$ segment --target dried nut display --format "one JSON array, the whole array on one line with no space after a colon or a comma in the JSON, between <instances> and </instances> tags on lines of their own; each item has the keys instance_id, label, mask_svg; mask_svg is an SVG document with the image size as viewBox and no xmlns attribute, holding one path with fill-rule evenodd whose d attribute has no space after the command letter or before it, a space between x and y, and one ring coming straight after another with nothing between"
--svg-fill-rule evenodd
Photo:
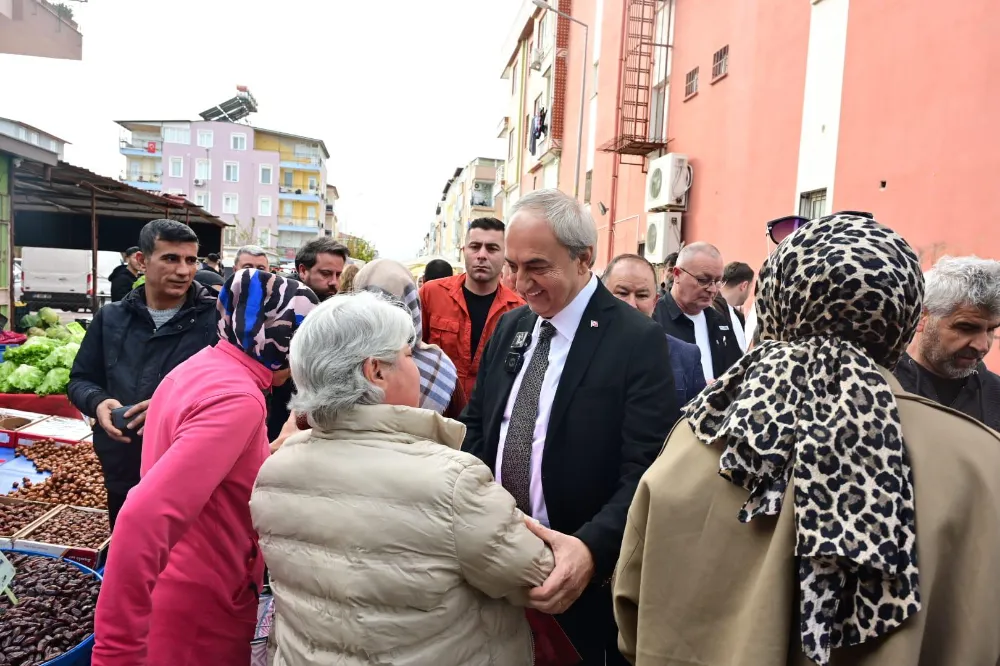
<instances>
[{"instance_id":1,"label":"dried nut display","mask_svg":"<svg viewBox=\"0 0 1000 666\"><path fill-rule=\"evenodd\" d=\"M25 535L26 540L58 545L97 549L109 538L110 534L107 514L102 512L93 512L70 508L66 508Z\"/></svg>"},{"instance_id":2,"label":"dried nut display","mask_svg":"<svg viewBox=\"0 0 1000 666\"><path fill-rule=\"evenodd\" d=\"M107 499L101 466L91 443L71 445L58 444L52 440L45 440L29 445L17 445L14 454L31 460L39 471L51 472L51 476L42 482L32 484L28 478L9 496L30 500L103 509L107 509Z\"/></svg>"},{"instance_id":3,"label":"dried nut display","mask_svg":"<svg viewBox=\"0 0 1000 666\"><path fill-rule=\"evenodd\" d=\"M34 521L54 507L23 502L0 504L0 537L10 537Z\"/></svg>"},{"instance_id":4,"label":"dried nut display","mask_svg":"<svg viewBox=\"0 0 1000 666\"><path fill-rule=\"evenodd\" d=\"M40 664L73 649L93 632L94 612L100 588L100 581L70 564L53 558L7 553L16 570L12 588L20 603L14 608L5 595L0 595L0 666L26 666Z\"/></svg>"}]
</instances>

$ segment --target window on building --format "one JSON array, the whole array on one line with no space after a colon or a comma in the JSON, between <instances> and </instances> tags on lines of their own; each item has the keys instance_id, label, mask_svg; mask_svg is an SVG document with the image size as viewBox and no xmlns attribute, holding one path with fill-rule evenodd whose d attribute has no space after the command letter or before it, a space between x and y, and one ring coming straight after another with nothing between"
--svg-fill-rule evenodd
<instances>
[{"instance_id":1,"label":"window on building","mask_svg":"<svg viewBox=\"0 0 1000 666\"><path fill-rule=\"evenodd\" d=\"M524 125L525 129L524 136L524 147L528 148L531 134L534 132L534 128L533 117L530 115L525 115L524 120Z\"/></svg>"},{"instance_id":2,"label":"window on building","mask_svg":"<svg viewBox=\"0 0 1000 666\"><path fill-rule=\"evenodd\" d=\"M198 159L196 162L196 170L195 179L206 181L211 179L211 162L207 159Z\"/></svg>"},{"instance_id":3,"label":"window on building","mask_svg":"<svg viewBox=\"0 0 1000 666\"><path fill-rule=\"evenodd\" d=\"M22 127L18 127L18 138L23 141L28 141L28 131Z\"/></svg>"},{"instance_id":4,"label":"window on building","mask_svg":"<svg viewBox=\"0 0 1000 666\"><path fill-rule=\"evenodd\" d=\"M293 206L292 202L287 201L282 203L282 215L286 217L292 217L293 213Z\"/></svg>"},{"instance_id":5,"label":"window on building","mask_svg":"<svg viewBox=\"0 0 1000 666\"><path fill-rule=\"evenodd\" d=\"M667 105L667 85L665 82L654 87L652 91L649 130L649 140L656 142L661 141L664 133L663 131Z\"/></svg>"},{"instance_id":6,"label":"window on building","mask_svg":"<svg viewBox=\"0 0 1000 666\"><path fill-rule=\"evenodd\" d=\"M519 79L518 74L519 64L516 59L512 67L512 71L511 78L512 82L511 91L512 95L517 96L519 91Z\"/></svg>"},{"instance_id":7,"label":"window on building","mask_svg":"<svg viewBox=\"0 0 1000 666\"><path fill-rule=\"evenodd\" d=\"M197 135L197 146L205 148L212 148L214 145L214 134L212 130L198 130Z\"/></svg>"},{"instance_id":8,"label":"window on building","mask_svg":"<svg viewBox=\"0 0 1000 666\"><path fill-rule=\"evenodd\" d=\"M271 233L269 229L263 229L258 232L258 243L261 247L266 248L270 247L271 241Z\"/></svg>"},{"instance_id":9,"label":"window on building","mask_svg":"<svg viewBox=\"0 0 1000 666\"><path fill-rule=\"evenodd\" d=\"M511 128L509 131L508 161L513 163L515 159L516 137L517 135L516 128Z\"/></svg>"},{"instance_id":10,"label":"window on building","mask_svg":"<svg viewBox=\"0 0 1000 666\"><path fill-rule=\"evenodd\" d=\"M472 206L491 208L493 207L493 182L483 181L474 181L473 188L471 195L470 202Z\"/></svg>"},{"instance_id":11,"label":"window on building","mask_svg":"<svg viewBox=\"0 0 1000 666\"><path fill-rule=\"evenodd\" d=\"M697 67L687 73L685 84L685 97L690 97L698 92L698 84L699 68Z\"/></svg>"},{"instance_id":12,"label":"window on building","mask_svg":"<svg viewBox=\"0 0 1000 666\"><path fill-rule=\"evenodd\" d=\"M584 197L584 203L589 204L591 200L592 182L592 178L593 172L590 170L586 172L585 180Z\"/></svg>"},{"instance_id":13,"label":"window on building","mask_svg":"<svg viewBox=\"0 0 1000 666\"><path fill-rule=\"evenodd\" d=\"M309 177L308 182L308 188L310 191L314 191L318 189L318 182L317 178L313 177Z\"/></svg>"},{"instance_id":14,"label":"window on building","mask_svg":"<svg viewBox=\"0 0 1000 666\"><path fill-rule=\"evenodd\" d=\"M269 217L273 215L272 205L272 201L271 197L260 197L259 200L258 211L258 215L265 217Z\"/></svg>"},{"instance_id":15,"label":"window on building","mask_svg":"<svg viewBox=\"0 0 1000 666\"><path fill-rule=\"evenodd\" d=\"M810 219L814 219L826 216L827 192L826 188L803 193L800 196L800 200L799 215Z\"/></svg>"},{"instance_id":16,"label":"window on building","mask_svg":"<svg viewBox=\"0 0 1000 666\"><path fill-rule=\"evenodd\" d=\"M210 212L210 193L205 191L195 191L195 204L203 208L205 211Z\"/></svg>"},{"instance_id":17,"label":"window on building","mask_svg":"<svg viewBox=\"0 0 1000 666\"><path fill-rule=\"evenodd\" d=\"M39 145L39 134L36 132L31 132L29 136L29 141L34 145Z\"/></svg>"},{"instance_id":18,"label":"window on building","mask_svg":"<svg viewBox=\"0 0 1000 666\"><path fill-rule=\"evenodd\" d=\"M179 188L170 188L167 192L168 194L176 196L180 196L184 194L183 190Z\"/></svg>"},{"instance_id":19,"label":"window on building","mask_svg":"<svg viewBox=\"0 0 1000 666\"><path fill-rule=\"evenodd\" d=\"M283 185L289 188L293 186L293 173L287 170L283 172Z\"/></svg>"},{"instance_id":20,"label":"window on building","mask_svg":"<svg viewBox=\"0 0 1000 666\"><path fill-rule=\"evenodd\" d=\"M538 48L541 52L545 53L547 49L550 26L549 15L549 11L543 11L538 21Z\"/></svg>"},{"instance_id":21,"label":"window on building","mask_svg":"<svg viewBox=\"0 0 1000 666\"><path fill-rule=\"evenodd\" d=\"M317 217L317 212L315 206L307 206L306 209L306 213L307 219L311 221L315 221Z\"/></svg>"},{"instance_id":22,"label":"window on building","mask_svg":"<svg viewBox=\"0 0 1000 666\"><path fill-rule=\"evenodd\" d=\"M260 165L260 183L266 185L271 185L273 181L273 166L269 165Z\"/></svg>"},{"instance_id":23,"label":"window on building","mask_svg":"<svg viewBox=\"0 0 1000 666\"><path fill-rule=\"evenodd\" d=\"M229 247L234 247L237 245L237 241L236 228L232 227L229 227L224 230L224 246Z\"/></svg>"},{"instance_id":24,"label":"window on building","mask_svg":"<svg viewBox=\"0 0 1000 666\"><path fill-rule=\"evenodd\" d=\"M223 195L223 213L228 214L232 214L234 215L239 213L239 199L238 194L230 193Z\"/></svg>"},{"instance_id":25,"label":"window on building","mask_svg":"<svg viewBox=\"0 0 1000 666\"><path fill-rule=\"evenodd\" d=\"M183 177L183 157L171 157L169 161L169 176L173 178L179 178Z\"/></svg>"},{"instance_id":26,"label":"window on building","mask_svg":"<svg viewBox=\"0 0 1000 666\"><path fill-rule=\"evenodd\" d=\"M49 150L54 151L52 152L57 152L58 148L56 140L50 139L48 141Z\"/></svg>"},{"instance_id":27,"label":"window on building","mask_svg":"<svg viewBox=\"0 0 1000 666\"><path fill-rule=\"evenodd\" d=\"M242 151L247 150L247 135L244 133L233 133L231 136L231 150Z\"/></svg>"},{"instance_id":28,"label":"window on building","mask_svg":"<svg viewBox=\"0 0 1000 666\"><path fill-rule=\"evenodd\" d=\"M716 52L713 57L712 79L714 81L722 77L728 73L728 44Z\"/></svg>"},{"instance_id":29,"label":"window on building","mask_svg":"<svg viewBox=\"0 0 1000 666\"><path fill-rule=\"evenodd\" d=\"M233 162L227 161L224 165L224 181L229 182L239 182L239 168L240 166L238 162Z\"/></svg>"},{"instance_id":30,"label":"window on building","mask_svg":"<svg viewBox=\"0 0 1000 666\"><path fill-rule=\"evenodd\" d=\"M190 145L190 128L186 127L172 127L168 126L163 128L163 142L168 143Z\"/></svg>"}]
</instances>

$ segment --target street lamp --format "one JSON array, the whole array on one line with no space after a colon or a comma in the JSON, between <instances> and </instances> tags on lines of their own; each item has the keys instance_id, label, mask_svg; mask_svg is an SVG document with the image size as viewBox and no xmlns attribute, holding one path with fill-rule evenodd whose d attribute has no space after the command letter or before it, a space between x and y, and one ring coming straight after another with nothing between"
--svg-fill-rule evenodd
<instances>
[{"instance_id":1,"label":"street lamp","mask_svg":"<svg viewBox=\"0 0 1000 666\"><path fill-rule=\"evenodd\" d=\"M582 72L580 102L580 112L578 126L578 147L576 160L574 186L573 190L574 198L578 198L580 178L580 169L583 147L582 143L583 133L584 114L586 95L587 65L587 59L589 35L589 26L581 21L555 8L544 0L533 0L533 4L544 10L550 11L562 17L583 27L584 31L584 60L582 66Z\"/></svg>"}]
</instances>

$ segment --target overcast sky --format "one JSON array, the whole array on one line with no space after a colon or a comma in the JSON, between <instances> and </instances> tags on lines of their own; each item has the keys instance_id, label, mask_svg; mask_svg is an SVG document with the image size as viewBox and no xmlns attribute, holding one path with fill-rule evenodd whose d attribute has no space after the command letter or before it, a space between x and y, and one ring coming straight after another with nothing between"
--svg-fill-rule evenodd
<instances>
[{"instance_id":1,"label":"overcast sky","mask_svg":"<svg viewBox=\"0 0 1000 666\"><path fill-rule=\"evenodd\" d=\"M455 169L476 157L504 157L504 141L496 139L496 129L507 108L509 89L500 79L502 47L521 0L286 0L256 5L245 0L91 0L86 3L70 2L85 38L82 63L0 55L3 91L0 95L0 114L39 127L73 143L66 151L67 161L116 178L125 167L118 150L118 119L197 119L197 113L234 95L236 84L248 85L261 109L251 119L258 126L323 139L331 153L327 177L339 190L338 216L343 230L372 239L382 255L404 260L415 255L432 219L443 186Z\"/></svg>"}]
</instances>

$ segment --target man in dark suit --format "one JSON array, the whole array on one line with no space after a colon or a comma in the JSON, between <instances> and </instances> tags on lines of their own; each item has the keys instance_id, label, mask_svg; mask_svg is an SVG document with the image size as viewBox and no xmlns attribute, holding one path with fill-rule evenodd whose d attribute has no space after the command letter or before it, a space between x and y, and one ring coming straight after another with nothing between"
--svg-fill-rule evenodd
<instances>
[{"instance_id":1,"label":"man in dark suit","mask_svg":"<svg viewBox=\"0 0 1000 666\"><path fill-rule=\"evenodd\" d=\"M637 254L623 254L615 257L609 262L602 277L602 282L614 296L634 307L646 316L651 317L659 296L655 288L656 270L650 262ZM685 342L667 334L673 376L680 406L684 405L700 393L706 384L701 362L701 354L697 345Z\"/></svg>"},{"instance_id":2,"label":"man in dark suit","mask_svg":"<svg viewBox=\"0 0 1000 666\"><path fill-rule=\"evenodd\" d=\"M686 342L696 344L701 352L703 369L706 380L710 382L721 375L742 356L743 352L733 328L731 319L722 315L714 309L713 303L723 279L723 262L721 253L713 246L707 243L698 242L684 247L679 254L677 262L673 270L674 281L670 291L657 303L652 316L663 328L666 333Z\"/></svg>"},{"instance_id":3,"label":"man in dark suit","mask_svg":"<svg viewBox=\"0 0 1000 666\"><path fill-rule=\"evenodd\" d=\"M461 418L468 428L463 448L484 461L529 517L531 528L552 547L557 566L544 584L528 593L530 605L555 616L587 665L626 664L618 651L609 584L619 554L627 513L640 476L653 461L679 414L672 373L661 371L670 365L668 345L661 329L637 311L612 296L591 272L598 235L592 219L578 201L556 190L540 190L521 198L512 208L505 258L528 305L505 313L487 345L471 400Z\"/></svg>"}]
</instances>

